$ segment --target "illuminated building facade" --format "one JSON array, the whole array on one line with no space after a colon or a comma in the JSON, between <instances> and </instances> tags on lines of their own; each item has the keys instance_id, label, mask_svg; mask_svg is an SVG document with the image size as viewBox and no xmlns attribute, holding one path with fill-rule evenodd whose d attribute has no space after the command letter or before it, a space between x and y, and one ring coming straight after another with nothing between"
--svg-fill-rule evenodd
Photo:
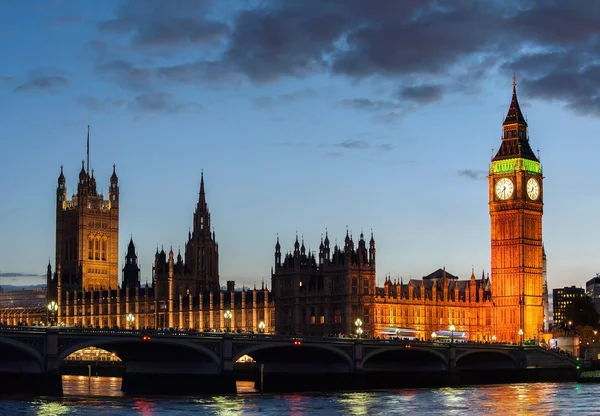
<instances>
[{"instance_id":1,"label":"illuminated building facade","mask_svg":"<svg viewBox=\"0 0 600 416\"><path fill-rule=\"evenodd\" d=\"M114 164L109 187L109 198L105 200L103 195L98 193L93 169L90 175L89 156L87 170L82 160L82 166L77 187L77 194L67 200L67 185L62 166L58 181L56 196L56 269L57 276L55 292L59 287L63 290L105 290L118 287L118 267L119 203L119 191L118 180Z\"/></svg>"},{"instance_id":2,"label":"illuminated building facade","mask_svg":"<svg viewBox=\"0 0 600 416\"><path fill-rule=\"evenodd\" d=\"M553 322L555 326L567 324L566 312L568 307L572 304L574 299L586 296L585 290L574 286L561 288L553 289Z\"/></svg>"},{"instance_id":3,"label":"illuminated building facade","mask_svg":"<svg viewBox=\"0 0 600 416\"><path fill-rule=\"evenodd\" d=\"M275 327L278 333L317 336L325 336L335 334L354 335L358 329L357 318L365 336L377 336L386 327L392 326L416 329L418 338L429 339L433 331L448 330L453 324L457 331L469 332L469 339L491 341L494 334L494 313L491 297L491 284L489 278L476 279L473 273L470 280L461 280L441 269L419 280L413 278L405 284L387 278L382 288L376 287L376 249L373 234L367 244L362 232L356 249L352 238L347 232L343 248L335 245L332 253L327 232L320 244L318 257L306 251L305 245L296 238L293 251L282 256L279 238L275 247L275 266L272 273L272 288L276 303Z\"/></svg>"},{"instance_id":4,"label":"illuminated building facade","mask_svg":"<svg viewBox=\"0 0 600 416\"><path fill-rule=\"evenodd\" d=\"M276 329L279 334L327 335L335 333L351 334L355 329L355 320L360 317L363 323L365 332L372 331L376 280L375 258L376 254L374 238L372 234L368 246L362 232L356 249L352 237L346 232L343 248L336 245L331 249L328 233L320 242L318 258L312 253L306 251L304 241L300 244L297 235L294 245L294 250L282 256L279 237L275 247L275 266L272 272L272 289L276 302Z\"/></svg>"},{"instance_id":5,"label":"illuminated building facade","mask_svg":"<svg viewBox=\"0 0 600 416\"><path fill-rule=\"evenodd\" d=\"M518 342L520 337L527 339L536 338L543 329L544 312L543 297L543 256L542 233L543 197L543 178L541 164L531 148L527 131L528 126L519 106L516 90L516 83L513 83L513 94L509 110L503 125L503 135L500 147L491 162L489 174L489 209L491 220L491 270L493 282L493 298L498 319L497 340Z\"/></svg>"}]
</instances>

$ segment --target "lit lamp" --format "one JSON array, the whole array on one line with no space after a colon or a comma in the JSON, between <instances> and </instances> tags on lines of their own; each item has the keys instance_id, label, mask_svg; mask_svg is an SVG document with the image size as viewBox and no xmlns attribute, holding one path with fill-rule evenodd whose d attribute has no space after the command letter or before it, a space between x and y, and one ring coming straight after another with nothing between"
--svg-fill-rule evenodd
<instances>
[{"instance_id":1,"label":"lit lamp","mask_svg":"<svg viewBox=\"0 0 600 416\"><path fill-rule=\"evenodd\" d=\"M230 326L232 315L231 311L229 310L228 310L224 313L224 317L226 321L226 331L229 332L230 332Z\"/></svg>"},{"instance_id":2,"label":"lit lamp","mask_svg":"<svg viewBox=\"0 0 600 416\"><path fill-rule=\"evenodd\" d=\"M523 345L523 337L524 333L522 329L519 329L518 333L520 337L520 344Z\"/></svg>"},{"instance_id":3,"label":"lit lamp","mask_svg":"<svg viewBox=\"0 0 600 416\"><path fill-rule=\"evenodd\" d=\"M47 306L49 313L49 322L51 326L54 324L54 318L56 313L58 309L58 305L56 301L51 301Z\"/></svg>"},{"instance_id":4,"label":"lit lamp","mask_svg":"<svg viewBox=\"0 0 600 416\"><path fill-rule=\"evenodd\" d=\"M361 338L361 336L363 332L362 325L363 323L361 319L359 318L355 320L356 331L358 338Z\"/></svg>"},{"instance_id":5,"label":"lit lamp","mask_svg":"<svg viewBox=\"0 0 600 416\"><path fill-rule=\"evenodd\" d=\"M451 336L451 343L455 343L454 342L453 338L454 332L456 329L454 325L452 325L450 326Z\"/></svg>"},{"instance_id":6,"label":"lit lamp","mask_svg":"<svg viewBox=\"0 0 600 416\"><path fill-rule=\"evenodd\" d=\"M497 338L496 335L493 335L492 338L492 342L496 342Z\"/></svg>"},{"instance_id":7,"label":"lit lamp","mask_svg":"<svg viewBox=\"0 0 600 416\"><path fill-rule=\"evenodd\" d=\"M437 334L435 333L437 332L432 332L431 337L434 342L436 341Z\"/></svg>"},{"instance_id":8,"label":"lit lamp","mask_svg":"<svg viewBox=\"0 0 600 416\"><path fill-rule=\"evenodd\" d=\"M266 326L264 322L262 320L258 325L259 331L261 334L264 333L265 326Z\"/></svg>"},{"instance_id":9,"label":"lit lamp","mask_svg":"<svg viewBox=\"0 0 600 416\"><path fill-rule=\"evenodd\" d=\"M596 340L596 337L598 333L598 332L599 331L595 330L592 332L594 333L594 337L593 341L595 344Z\"/></svg>"},{"instance_id":10,"label":"lit lamp","mask_svg":"<svg viewBox=\"0 0 600 416\"><path fill-rule=\"evenodd\" d=\"M129 313L126 317L126 321L128 322L129 328L130 329L132 329L135 318L133 314Z\"/></svg>"}]
</instances>

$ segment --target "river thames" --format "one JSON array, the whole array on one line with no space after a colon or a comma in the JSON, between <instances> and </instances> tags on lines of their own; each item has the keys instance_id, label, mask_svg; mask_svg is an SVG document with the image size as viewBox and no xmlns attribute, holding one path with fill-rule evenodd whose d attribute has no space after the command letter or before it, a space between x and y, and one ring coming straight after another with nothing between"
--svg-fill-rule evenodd
<instances>
[{"instance_id":1,"label":"river thames","mask_svg":"<svg viewBox=\"0 0 600 416\"><path fill-rule=\"evenodd\" d=\"M445 415L539 415L598 414L597 408L600 384L552 383L518 384L430 389L407 389L383 391L358 392L289 394L281 395L252 393L252 386L242 383L238 385L239 391L246 392L235 395L183 397L137 397L125 396L120 392L120 378L99 377L63 376L64 398L54 398L2 397L0 401L0 415L37 415L41 416L68 415L223 415L381 415L412 414Z\"/></svg>"}]
</instances>

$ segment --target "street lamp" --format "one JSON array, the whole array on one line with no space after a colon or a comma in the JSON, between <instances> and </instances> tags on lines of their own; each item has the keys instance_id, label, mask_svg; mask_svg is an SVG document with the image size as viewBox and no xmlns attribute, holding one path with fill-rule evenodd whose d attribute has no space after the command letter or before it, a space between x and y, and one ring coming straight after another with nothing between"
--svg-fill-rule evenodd
<instances>
[{"instance_id":1,"label":"street lamp","mask_svg":"<svg viewBox=\"0 0 600 416\"><path fill-rule=\"evenodd\" d=\"M224 317L226 321L226 332L230 332L230 326L232 315L231 311L229 310L228 310L224 313Z\"/></svg>"},{"instance_id":2,"label":"street lamp","mask_svg":"<svg viewBox=\"0 0 600 416\"><path fill-rule=\"evenodd\" d=\"M264 322L262 320L258 325L259 331L261 334L264 333L265 326L266 326Z\"/></svg>"},{"instance_id":3,"label":"street lamp","mask_svg":"<svg viewBox=\"0 0 600 416\"><path fill-rule=\"evenodd\" d=\"M432 332L431 337L434 343L436 340L437 334L435 333L437 332Z\"/></svg>"},{"instance_id":4,"label":"street lamp","mask_svg":"<svg viewBox=\"0 0 600 416\"><path fill-rule=\"evenodd\" d=\"M450 326L451 336L451 343L455 343L454 342L453 338L454 332L456 329L454 325L452 325Z\"/></svg>"},{"instance_id":5,"label":"street lamp","mask_svg":"<svg viewBox=\"0 0 600 416\"><path fill-rule=\"evenodd\" d=\"M126 319L128 323L129 327L129 329L133 329L132 328L135 318L133 314L129 313L126 317Z\"/></svg>"},{"instance_id":6,"label":"street lamp","mask_svg":"<svg viewBox=\"0 0 600 416\"><path fill-rule=\"evenodd\" d=\"M359 318L357 318L355 322L356 330L356 331L358 338L361 338L361 336L363 332L362 325L363 323L361 319Z\"/></svg>"},{"instance_id":7,"label":"street lamp","mask_svg":"<svg viewBox=\"0 0 600 416\"><path fill-rule=\"evenodd\" d=\"M56 301L51 301L47 306L49 313L49 322L51 326L53 325L54 321L54 317L58 309L58 305Z\"/></svg>"},{"instance_id":8,"label":"street lamp","mask_svg":"<svg viewBox=\"0 0 600 416\"><path fill-rule=\"evenodd\" d=\"M520 337L520 345L523 345L523 335L524 333L522 329L519 329L518 333Z\"/></svg>"},{"instance_id":9,"label":"street lamp","mask_svg":"<svg viewBox=\"0 0 600 416\"><path fill-rule=\"evenodd\" d=\"M493 335L492 338L492 342L496 342L497 337L495 336L497 335Z\"/></svg>"}]
</instances>

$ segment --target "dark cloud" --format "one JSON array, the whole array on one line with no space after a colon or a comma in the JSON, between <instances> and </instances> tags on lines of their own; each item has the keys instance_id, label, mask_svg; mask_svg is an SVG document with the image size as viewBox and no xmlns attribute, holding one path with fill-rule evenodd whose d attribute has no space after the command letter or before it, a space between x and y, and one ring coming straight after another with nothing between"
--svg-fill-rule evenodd
<instances>
[{"instance_id":1,"label":"dark cloud","mask_svg":"<svg viewBox=\"0 0 600 416\"><path fill-rule=\"evenodd\" d=\"M98 27L104 37L101 41L125 47L119 54L103 60L98 66L99 72L127 88L142 89L159 82L227 84L247 79L256 84L274 82L286 77L306 77L323 72L357 81L369 78L392 80L397 85L375 99L359 98L345 100L341 104L353 108L378 112L377 121L392 122L421 106L441 101L446 93L477 93L480 82L500 73L508 79L514 70L519 77L519 87L533 99L558 99L575 111L600 115L599 73L596 67L600 46L597 24L600 19L600 3L587 0L492 0L482 1L436 0L303 0L267 0L232 3L191 0L165 2L161 0L131 0L123 3L111 19L100 23ZM172 66L153 60L157 53L179 53L185 47L184 58ZM256 97L256 104L264 106L279 102L277 97ZM113 50L102 46L102 53Z\"/></svg>"},{"instance_id":2,"label":"dark cloud","mask_svg":"<svg viewBox=\"0 0 600 416\"><path fill-rule=\"evenodd\" d=\"M137 66L127 60L115 59L97 65L96 72L102 76L115 81L122 87L125 88L137 90L143 90L148 89L151 85L153 80L154 74L151 69Z\"/></svg>"},{"instance_id":3,"label":"dark cloud","mask_svg":"<svg viewBox=\"0 0 600 416\"><path fill-rule=\"evenodd\" d=\"M160 0L131 0L122 4L117 10L114 18L100 23L99 28L101 32L112 33L119 35L132 35L132 44L141 47L161 47L192 46L210 43L225 36L229 30L226 24L206 18L206 14L210 9L212 1L202 0L176 0L167 2Z\"/></svg>"},{"instance_id":4,"label":"dark cloud","mask_svg":"<svg viewBox=\"0 0 600 416\"><path fill-rule=\"evenodd\" d=\"M443 88L439 85L419 85L417 86L413 86L403 87L400 91L399 95L401 99L407 100L419 104L429 104L438 101L442 98Z\"/></svg>"},{"instance_id":5,"label":"dark cloud","mask_svg":"<svg viewBox=\"0 0 600 416\"><path fill-rule=\"evenodd\" d=\"M68 80L65 76L59 75L32 75L26 82L22 84L15 88L13 92L18 93L25 92L40 91L55 90L56 88L63 87L68 84Z\"/></svg>"},{"instance_id":6,"label":"dark cloud","mask_svg":"<svg viewBox=\"0 0 600 416\"><path fill-rule=\"evenodd\" d=\"M487 172L482 170L475 170L467 169L465 170L461 170L457 172L459 176L465 177L465 178L473 180L478 180L485 179L487 176Z\"/></svg>"},{"instance_id":7,"label":"dark cloud","mask_svg":"<svg viewBox=\"0 0 600 416\"><path fill-rule=\"evenodd\" d=\"M370 146L369 145L368 143L362 140L346 140L344 141L336 144L333 146L341 147L347 149L366 149Z\"/></svg>"},{"instance_id":8,"label":"dark cloud","mask_svg":"<svg viewBox=\"0 0 600 416\"><path fill-rule=\"evenodd\" d=\"M182 101L174 95L169 93L145 93L137 96L134 99L130 104L130 107L134 110L146 111L149 112L176 113L188 110L200 110L202 107L199 103Z\"/></svg>"}]
</instances>

